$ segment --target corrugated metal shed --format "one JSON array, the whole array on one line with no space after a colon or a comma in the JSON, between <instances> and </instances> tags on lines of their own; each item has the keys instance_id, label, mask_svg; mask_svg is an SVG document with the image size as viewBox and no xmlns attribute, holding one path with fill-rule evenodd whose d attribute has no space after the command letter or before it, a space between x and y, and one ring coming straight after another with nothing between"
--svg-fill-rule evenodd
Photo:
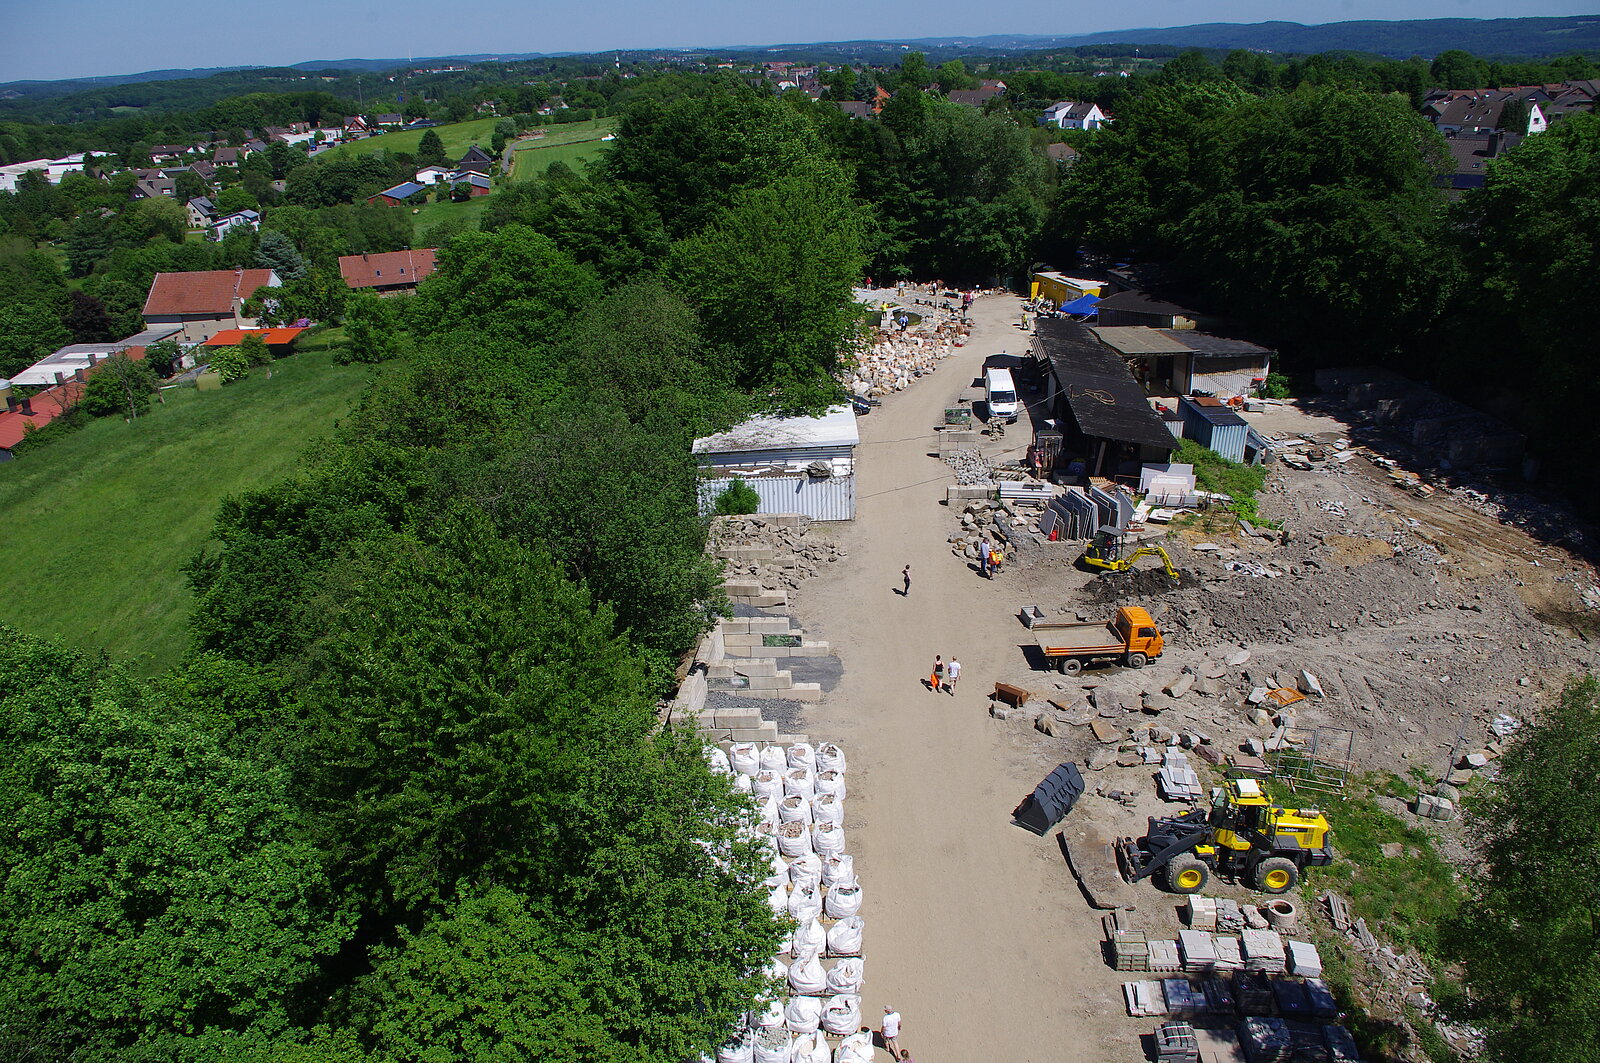
<instances>
[{"instance_id":1,"label":"corrugated metal shed","mask_svg":"<svg viewBox=\"0 0 1600 1063\"><path fill-rule=\"evenodd\" d=\"M1101 326L1093 329L1098 338L1112 348L1125 356L1150 355L1172 355L1189 353L1191 348L1173 338L1169 331L1143 326Z\"/></svg>"},{"instance_id":2,"label":"corrugated metal shed","mask_svg":"<svg viewBox=\"0 0 1600 1063\"><path fill-rule=\"evenodd\" d=\"M1247 422L1235 412L1215 399L1181 397L1180 407L1184 420L1185 435L1201 445L1228 459L1238 462L1244 462L1249 427Z\"/></svg>"},{"instance_id":3,"label":"corrugated metal shed","mask_svg":"<svg viewBox=\"0 0 1600 1063\"><path fill-rule=\"evenodd\" d=\"M692 447L701 468L700 496L702 511L709 512L717 496L737 477L743 479L761 498L760 513L801 513L815 520L848 520L854 517L854 449L859 440L855 414L849 406L836 406L820 417L765 417L751 419L727 432L695 440Z\"/></svg>"}]
</instances>

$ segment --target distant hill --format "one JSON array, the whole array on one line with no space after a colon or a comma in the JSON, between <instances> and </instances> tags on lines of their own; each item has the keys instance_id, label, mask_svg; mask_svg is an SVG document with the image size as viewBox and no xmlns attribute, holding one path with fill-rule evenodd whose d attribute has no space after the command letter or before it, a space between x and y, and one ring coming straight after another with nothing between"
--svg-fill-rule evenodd
<instances>
[{"instance_id":1,"label":"distant hill","mask_svg":"<svg viewBox=\"0 0 1600 1063\"><path fill-rule=\"evenodd\" d=\"M1580 52L1600 52L1600 15L1587 16L1344 22L1315 25L1281 22L1246 24L1214 23L1168 28L1144 28L1071 35L1009 34L693 48L637 49L591 53L498 53L410 58L309 60L278 69L317 72L380 73L407 67L420 68L499 61L517 61L591 54L609 59L616 54L632 57L676 55L716 55L886 63L910 48L926 52L931 60L1099 44L1156 45L1218 49L1244 48L1307 54L1326 51L1356 51L1402 58L1414 55L1430 57L1448 49L1463 49L1487 57L1537 57ZM143 73L50 81L19 81L0 84L0 99L42 99L100 88L203 77L257 69L248 66L147 71Z\"/></svg>"},{"instance_id":2,"label":"distant hill","mask_svg":"<svg viewBox=\"0 0 1600 1063\"><path fill-rule=\"evenodd\" d=\"M1600 16L1528 17L1486 20L1468 19L1442 19L1403 21L1356 21L1314 25L1283 22L1248 24L1211 23L1163 29L1120 30L1060 39L1063 45L1099 43L1155 44L1215 48L1245 48L1308 54L1327 51L1359 51L1400 58L1416 55L1431 57L1449 49L1462 49L1482 56L1537 57L1600 50Z\"/></svg>"}]
</instances>

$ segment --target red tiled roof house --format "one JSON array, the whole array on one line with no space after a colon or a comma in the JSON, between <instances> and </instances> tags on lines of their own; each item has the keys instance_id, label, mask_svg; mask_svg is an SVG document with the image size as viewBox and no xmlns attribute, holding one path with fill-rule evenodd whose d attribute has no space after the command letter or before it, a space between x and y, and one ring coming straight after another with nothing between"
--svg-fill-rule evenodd
<instances>
[{"instance_id":1,"label":"red tiled roof house","mask_svg":"<svg viewBox=\"0 0 1600 1063\"><path fill-rule=\"evenodd\" d=\"M383 295L412 292L420 282L432 274L436 267L436 250L431 248L362 255L340 256L339 267L345 283L353 290L368 289Z\"/></svg>"},{"instance_id":2,"label":"red tiled roof house","mask_svg":"<svg viewBox=\"0 0 1600 1063\"><path fill-rule=\"evenodd\" d=\"M182 329L176 339L186 344L201 343L223 329L255 328L257 321L243 316L243 303L260 288L281 286L281 279L271 269L238 269L226 270L168 273L158 273L154 279L143 312L144 319L148 325L165 324L177 325Z\"/></svg>"}]
</instances>

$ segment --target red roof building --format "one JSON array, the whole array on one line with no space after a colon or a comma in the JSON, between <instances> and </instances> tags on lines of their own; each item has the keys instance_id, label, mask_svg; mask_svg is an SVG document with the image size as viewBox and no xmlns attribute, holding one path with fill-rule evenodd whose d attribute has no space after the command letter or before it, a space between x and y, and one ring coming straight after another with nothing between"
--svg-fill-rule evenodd
<instances>
[{"instance_id":1,"label":"red roof building","mask_svg":"<svg viewBox=\"0 0 1600 1063\"><path fill-rule=\"evenodd\" d=\"M179 341L190 344L202 342L223 329L236 328L254 328L256 321L243 316L243 303L262 287L278 287L282 281L271 269L237 269L156 274L142 314L147 324L174 324L180 326Z\"/></svg>"},{"instance_id":2,"label":"red roof building","mask_svg":"<svg viewBox=\"0 0 1600 1063\"><path fill-rule=\"evenodd\" d=\"M381 295L415 291L416 285L433 273L436 267L436 249L421 249L362 255L341 256L339 260L339 267L346 284L352 289L370 289Z\"/></svg>"},{"instance_id":3,"label":"red roof building","mask_svg":"<svg viewBox=\"0 0 1600 1063\"><path fill-rule=\"evenodd\" d=\"M300 333L307 331L301 327L280 327L260 329L226 329L215 334L204 342L206 347L218 347L237 346L247 335L259 335L268 347L292 345Z\"/></svg>"}]
</instances>

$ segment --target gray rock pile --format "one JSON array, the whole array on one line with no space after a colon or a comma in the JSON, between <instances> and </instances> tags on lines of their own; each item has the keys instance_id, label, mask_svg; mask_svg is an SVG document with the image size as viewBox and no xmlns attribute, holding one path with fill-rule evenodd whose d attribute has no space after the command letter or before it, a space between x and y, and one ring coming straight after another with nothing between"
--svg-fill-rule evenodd
<instances>
[{"instance_id":1,"label":"gray rock pile","mask_svg":"<svg viewBox=\"0 0 1600 1063\"><path fill-rule=\"evenodd\" d=\"M719 517L712 523L711 552L725 560L727 579L753 579L768 587L793 589L828 565L845 558L847 551L815 531L810 520L799 515L786 515L779 518L756 516Z\"/></svg>"}]
</instances>

